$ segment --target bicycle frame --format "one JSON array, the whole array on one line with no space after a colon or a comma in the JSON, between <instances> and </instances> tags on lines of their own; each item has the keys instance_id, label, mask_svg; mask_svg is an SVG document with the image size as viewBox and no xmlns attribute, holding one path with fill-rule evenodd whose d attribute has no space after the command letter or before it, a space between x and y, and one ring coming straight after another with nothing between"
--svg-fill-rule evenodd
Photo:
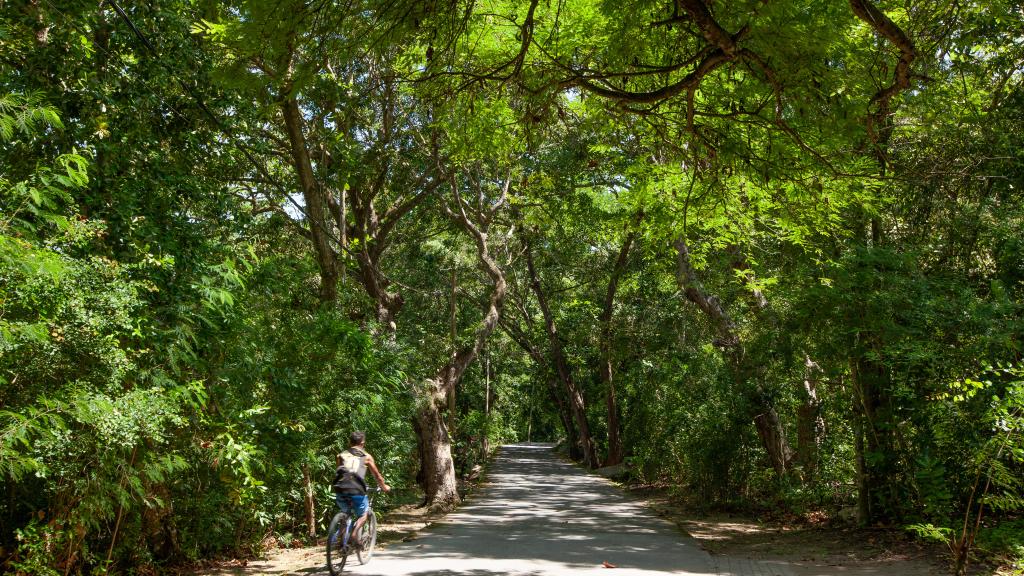
<instances>
[{"instance_id":1,"label":"bicycle frame","mask_svg":"<svg viewBox=\"0 0 1024 576\"><path fill-rule=\"evenodd\" d=\"M381 488L375 488L367 491L367 510L366 515L371 525L368 547L365 551L362 546L367 546L367 542L363 542L359 548L350 548L350 542L355 531L354 528L360 517L355 515L355 509L351 506L344 506L348 509L347 513L340 511L335 514L328 529L327 552L327 563L330 573L334 576L340 576L351 552L355 552L361 564L365 564L372 555L376 537L375 532L376 528L375 514L372 507L374 496ZM344 523L340 522L344 514ZM335 559L339 560L335 567Z\"/></svg>"},{"instance_id":2,"label":"bicycle frame","mask_svg":"<svg viewBox=\"0 0 1024 576\"><path fill-rule=\"evenodd\" d=\"M350 509L346 517L346 523L345 528L342 534L342 547L347 547L354 527L359 518L354 515L354 511ZM377 487L367 490L367 516L372 509L374 495L382 490L380 489L382 488Z\"/></svg>"}]
</instances>

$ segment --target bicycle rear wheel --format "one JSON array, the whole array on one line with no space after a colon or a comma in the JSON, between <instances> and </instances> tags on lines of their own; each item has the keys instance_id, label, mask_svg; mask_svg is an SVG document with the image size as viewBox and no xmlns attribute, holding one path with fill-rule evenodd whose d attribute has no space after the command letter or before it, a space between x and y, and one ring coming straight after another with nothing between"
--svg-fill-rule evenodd
<instances>
[{"instance_id":1,"label":"bicycle rear wheel","mask_svg":"<svg viewBox=\"0 0 1024 576\"><path fill-rule=\"evenodd\" d=\"M349 551L345 536L345 532L348 526L348 515L342 512L338 512L333 518L329 526L326 549L327 564L329 571L332 576L339 576L343 571Z\"/></svg>"},{"instance_id":2,"label":"bicycle rear wheel","mask_svg":"<svg viewBox=\"0 0 1024 576\"><path fill-rule=\"evenodd\" d=\"M363 546L357 549L357 556L361 564L367 564L372 557L374 550L377 537L377 518L375 512L371 509L365 522L360 531L360 540Z\"/></svg>"}]
</instances>

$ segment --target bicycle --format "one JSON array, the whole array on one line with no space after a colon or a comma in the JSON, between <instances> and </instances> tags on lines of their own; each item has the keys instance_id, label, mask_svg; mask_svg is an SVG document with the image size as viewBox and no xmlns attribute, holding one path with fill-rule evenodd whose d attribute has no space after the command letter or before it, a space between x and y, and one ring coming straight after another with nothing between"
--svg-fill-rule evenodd
<instances>
[{"instance_id":1,"label":"bicycle","mask_svg":"<svg viewBox=\"0 0 1024 576\"><path fill-rule=\"evenodd\" d=\"M360 530L359 539L363 546L350 546L351 530L358 518L354 516L351 510L347 513L338 510L329 524L326 548L327 563L331 576L338 576L342 573L349 554L354 550L361 565L367 564L372 557L377 537L377 520L376 515L372 508L373 495L381 491L380 487L367 490L368 502L368 516Z\"/></svg>"}]
</instances>

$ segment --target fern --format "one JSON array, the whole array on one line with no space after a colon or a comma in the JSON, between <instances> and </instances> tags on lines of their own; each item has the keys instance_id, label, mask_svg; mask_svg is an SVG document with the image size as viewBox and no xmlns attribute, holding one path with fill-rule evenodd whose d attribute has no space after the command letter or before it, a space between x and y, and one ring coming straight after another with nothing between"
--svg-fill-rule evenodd
<instances>
[{"instance_id":1,"label":"fern","mask_svg":"<svg viewBox=\"0 0 1024 576\"><path fill-rule=\"evenodd\" d=\"M1001 366L997 369L989 368L988 372L1011 378L1002 397L994 396L987 418L991 422L993 434L977 454L974 463L976 477L964 514L962 528L950 537L950 547L954 554L955 573L959 576L966 574L970 554L981 529L985 511L1016 512L1024 509L1024 482L1015 474L1014 467L1024 463L1024 368L1012 366ZM979 390L983 382L967 379L965 384Z\"/></svg>"},{"instance_id":2,"label":"fern","mask_svg":"<svg viewBox=\"0 0 1024 576\"><path fill-rule=\"evenodd\" d=\"M20 413L8 411L0 411L0 476L6 476L18 482L27 474L32 473L40 474L45 472L45 464L35 457L32 448L40 439L51 437L54 431L67 428L65 422L61 414L66 407L63 403L52 401L42 400L39 407L31 406L21 409Z\"/></svg>"},{"instance_id":3,"label":"fern","mask_svg":"<svg viewBox=\"0 0 1024 576\"><path fill-rule=\"evenodd\" d=\"M37 134L46 126L62 130L63 126L55 107L43 105L42 95L36 91L26 94L0 94L0 141L11 141L18 132L23 136L27 137Z\"/></svg>"}]
</instances>

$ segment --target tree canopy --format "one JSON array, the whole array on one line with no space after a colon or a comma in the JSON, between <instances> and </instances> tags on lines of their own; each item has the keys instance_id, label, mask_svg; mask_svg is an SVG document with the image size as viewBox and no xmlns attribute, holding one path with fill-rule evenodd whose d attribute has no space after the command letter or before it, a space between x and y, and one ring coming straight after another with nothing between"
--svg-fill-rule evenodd
<instances>
[{"instance_id":1,"label":"tree canopy","mask_svg":"<svg viewBox=\"0 0 1024 576\"><path fill-rule=\"evenodd\" d=\"M851 507L862 524L899 525L949 541L959 573L993 525L1020 534L1024 414L1024 202L1024 17L1019 2L856 0L845 2L506 0L467 2L285 0L117 2L0 2L0 488L0 566L22 574L118 573L258 549L267 533L314 539L332 502L327 484L350 431L360 429L398 497L446 511L460 503L460 480L503 441L552 440L588 468L622 465L631 480L671 484L701 503L837 513Z\"/></svg>"}]
</instances>

